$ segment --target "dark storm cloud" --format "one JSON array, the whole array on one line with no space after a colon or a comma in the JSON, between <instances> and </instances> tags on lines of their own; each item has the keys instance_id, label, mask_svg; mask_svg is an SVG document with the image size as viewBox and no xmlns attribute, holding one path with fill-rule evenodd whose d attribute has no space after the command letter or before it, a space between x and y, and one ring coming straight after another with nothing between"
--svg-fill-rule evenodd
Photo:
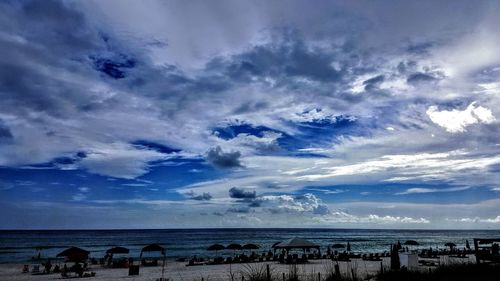
<instances>
[{"instance_id":1,"label":"dark storm cloud","mask_svg":"<svg viewBox=\"0 0 500 281\"><path fill-rule=\"evenodd\" d=\"M221 147L218 146L214 148L209 150L207 154L206 159L208 162L216 167L221 168L230 168L241 167L240 159L241 155L241 153L237 151L231 152L223 152L221 148Z\"/></svg>"},{"instance_id":2,"label":"dark storm cloud","mask_svg":"<svg viewBox=\"0 0 500 281\"><path fill-rule=\"evenodd\" d=\"M242 188L232 187L233 188L229 189L229 195L231 198L240 199L244 199L248 200L257 198L256 191L252 190L254 191L247 190Z\"/></svg>"}]
</instances>

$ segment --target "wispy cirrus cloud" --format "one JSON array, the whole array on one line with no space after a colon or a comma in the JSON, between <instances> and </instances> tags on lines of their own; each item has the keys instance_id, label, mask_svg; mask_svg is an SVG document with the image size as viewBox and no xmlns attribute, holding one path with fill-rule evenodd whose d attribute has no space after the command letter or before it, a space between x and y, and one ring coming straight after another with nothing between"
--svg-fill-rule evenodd
<instances>
[{"instance_id":1,"label":"wispy cirrus cloud","mask_svg":"<svg viewBox=\"0 0 500 281\"><path fill-rule=\"evenodd\" d=\"M425 193L447 192L461 191L466 190L471 188L468 186L464 186L462 187L442 188L410 188L403 192L395 193L398 195L414 194Z\"/></svg>"}]
</instances>

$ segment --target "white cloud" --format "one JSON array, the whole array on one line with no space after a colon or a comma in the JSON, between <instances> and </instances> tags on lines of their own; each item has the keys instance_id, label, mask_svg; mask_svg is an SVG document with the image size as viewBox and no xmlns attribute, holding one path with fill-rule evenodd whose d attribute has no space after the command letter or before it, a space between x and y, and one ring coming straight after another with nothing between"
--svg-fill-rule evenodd
<instances>
[{"instance_id":1,"label":"white cloud","mask_svg":"<svg viewBox=\"0 0 500 281\"><path fill-rule=\"evenodd\" d=\"M306 194L294 196L288 195L271 195L261 196L258 198L260 202L266 203L266 206L271 208L271 211L276 212L284 211L285 212L309 212L320 215L324 215L329 213L328 207L324 204L323 204L321 199L310 193L306 193ZM269 203L271 204L269 207Z\"/></svg>"},{"instance_id":2,"label":"white cloud","mask_svg":"<svg viewBox=\"0 0 500 281\"><path fill-rule=\"evenodd\" d=\"M325 217L321 217L315 218L315 220L326 223L344 223L367 224L429 224L430 220L423 218L418 218L395 216L387 215L383 216L374 214L370 214L365 216L360 216L354 215L341 211L336 211Z\"/></svg>"},{"instance_id":3,"label":"white cloud","mask_svg":"<svg viewBox=\"0 0 500 281\"><path fill-rule=\"evenodd\" d=\"M412 194L425 193L447 192L461 191L466 190L471 188L469 186L465 186L463 187L443 188L410 188L403 192L395 193L398 195Z\"/></svg>"},{"instance_id":4,"label":"white cloud","mask_svg":"<svg viewBox=\"0 0 500 281\"><path fill-rule=\"evenodd\" d=\"M321 192L325 194L337 194L342 193L347 191L343 189L330 189L312 188L308 188L308 190L313 191Z\"/></svg>"},{"instance_id":5,"label":"white cloud","mask_svg":"<svg viewBox=\"0 0 500 281\"><path fill-rule=\"evenodd\" d=\"M117 143L104 146L96 147L84 158L79 162L80 166L88 170L93 173L115 177L130 179L132 179L148 172L148 163L152 161L163 160L167 158L166 155L156 151L136 148L127 144L122 144Z\"/></svg>"},{"instance_id":6,"label":"white cloud","mask_svg":"<svg viewBox=\"0 0 500 281\"><path fill-rule=\"evenodd\" d=\"M492 218L488 218L472 217L474 218L467 217L456 219L447 219L447 220L455 222L470 223L482 223L493 224L500 223L500 215Z\"/></svg>"},{"instance_id":7,"label":"white cloud","mask_svg":"<svg viewBox=\"0 0 500 281\"><path fill-rule=\"evenodd\" d=\"M445 110L439 111L438 106L430 106L426 112L426 113L433 122L442 127L446 129L448 132L453 133L466 132L466 127L467 127L473 124L480 123L490 124L496 120L492 113L490 109L481 106L477 106L476 102L472 102L465 110L454 109L450 111Z\"/></svg>"},{"instance_id":8,"label":"white cloud","mask_svg":"<svg viewBox=\"0 0 500 281\"><path fill-rule=\"evenodd\" d=\"M90 190L90 188L86 187L79 187L78 190L83 193L89 192Z\"/></svg>"},{"instance_id":9,"label":"white cloud","mask_svg":"<svg viewBox=\"0 0 500 281\"><path fill-rule=\"evenodd\" d=\"M492 223L500 223L500 215L494 218L480 219L481 222Z\"/></svg>"}]
</instances>

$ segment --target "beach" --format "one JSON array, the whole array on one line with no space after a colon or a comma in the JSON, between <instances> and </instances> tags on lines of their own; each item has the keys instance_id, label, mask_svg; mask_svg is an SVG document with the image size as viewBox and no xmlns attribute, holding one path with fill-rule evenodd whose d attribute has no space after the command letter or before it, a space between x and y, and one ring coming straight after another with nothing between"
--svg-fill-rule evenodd
<instances>
[{"instance_id":1,"label":"beach","mask_svg":"<svg viewBox=\"0 0 500 281\"><path fill-rule=\"evenodd\" d=\"M233 264L186 266L186 262L168 261L165 270L165 277L171 280L206 280L230 280L230 273L233 272L235 280L241 280L241 275L245 276L249 271L256 270L265 270L266 265L270 265L270 270L272 274L282 276L282 272L288 275L293 266L274 262L248 263ZM107 268L96 265L92 265L89 270L96 272L96 276L87 279L98 281L103 280L155 280L161 277L162 266L150 267L141 267L139 276L128 276L128 269L124 268ZM0 264L0 280L11 280L15 281L34 280L50 280L61 279L61 274L33 275L30 273L22 273L23 264ZM369 274L375 274L380 268L380 262L370 261L363 261L360 259L349 262L339 262L340 271L347 273L353 268L359 276L365 276ZM324 259L311 261L306 264L297 264L297 272L302 275L317 275L318 271L323 276L329 269L333 269L333 261ZM389 258L384 258L382 262L387 268L389 265Z\"/></svg>"},{"instance_id":2,"label":"beach","mask_svg":"<svg viewBox=\"0 0 500 281\"><path fill-rule=\"evenodd\" d=\"M290 229L193 229L189 230L165 230L63 231L0 231L0 280L53 280L63 278L59 272L45 275L32 275L32 269L36 263L43 272L42 263L50 259L53 265L58 264L62 269L64 258L55 256L74 244L89 252L89 268L87 272L96 272L92 280L155 280L161 277L161 266L147 267L142 265L138 276L128 276L128 268L111 268L98 264L91 264L90 259L98 263L106 255L106 251L115 246L125 247L130 252L115 255L115 260L132 258L138 265L143 247L155 242L164 247L167 260L164 276L170 280L230 280L230 273L237 281L250 272L263 271L268 264L272 274L281 280L284 272L287 276L292 269L291 265L273 261L249 262L238 262L206 265L217 256L227 258L254 252L259 255L273 253L279 255L283 249L273 249L277 241L287 242L289 237L306 237L313 247L306 252L309 256L319 250L323 256L330 256L327 249L331 248L332 256L337 249L339 254L346 251L349 243L351 257L350 262L339 261L340 274L352 276L352 272L359 277L372 276L382 269L390 269L390 260L388 256L391 246L400 241L404 245L402 237L418 239L419 245L404 246L402 251L409 250L421 253L431 248L438 256L433 259L428 259L430 266L419 264L418 270L428 270L440 265L459 263L475 263L474 256L469 254L467 258L452 258L445 253L449 248L444 246L446 241L454 241L459 252L466 248L467 237L499 235L499 231L442 231L394 230ZM334 261L328 258L309 258L308 262L296 265L297 273L306 277L319 274L324 277L329 272L333 272ZM231 250L226 247L232 243L252 243L256 243L259 248L252 250ZM364 260L359 256L379 253L382 261ZM160 258L160 252L144 252L144 258ZM190 259L203 260L204 265L186 266ZM208 250L209 246L218 243L224 249L217 252ZM291 252L302 255L303 249L299 247ZM29 266L29 273L22 273L24 264ZM334 244L339 244L345 248L333 249ZM36 261L37 254L41 254L41 261ZM66 266L70 267L74 263L68 262ZM427 260L419 256L420 261Z\"/></svg>"},{"instance_id":3,"label":"beach","mask_svg":"<svg viewBox=\"0 0 500 281\"><path fill-rule=\"evenodd\" d=\"M267 264L273 277L282 280L283 272L287 277L294 269L292 265L272 262L245 263L210 265L186 266L186 262L180 262L173 260L168 260L164 276L170 280L179 281L195 280L199 281L216 280L231 280L231 273L233 273L234 280L242 280L242 276L247 277L249 273L261 271L265 272ZM161 277L162 266L148 267L140 267L140 272L138 276L128 276L128 269L124 268L108 268L97 265L90 265L89 270L96 273L95 277L83 278L96 281L115 280L155 280ZM365 278L376 275L381 269L381 263L385 270L389 269L390 265L390 258L385 257L380 261L367 261L360 259L353 259L349 262L341 261L338 262L341 274L351 276L353 271L357 278ZM62 279L61 274L57 273L42 275L32 275L32 273L22 273L23 264L19 263L13 263L11 264L0 264L0 280L24 281L33 280L55 280ZM323 279L328 273L333 271L336 262L328 259L320 259L318 260L310 260L308 263L296 265L296 272L302 279L313 280L318 280L318 272ZM450 264L467 262L471 263L475 261L472 255L466 260L462 260L450 261ZM427 271L437 267L419 266L418 270L422 270Z\"/></svg>"}]
</instances>

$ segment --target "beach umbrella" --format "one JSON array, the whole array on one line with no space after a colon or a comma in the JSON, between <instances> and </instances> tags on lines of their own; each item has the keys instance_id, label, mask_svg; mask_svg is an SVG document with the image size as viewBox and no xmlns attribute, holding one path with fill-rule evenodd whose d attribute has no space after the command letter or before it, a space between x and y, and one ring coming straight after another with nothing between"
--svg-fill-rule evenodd
<instances>
[{"instance_id":1,"label":"beach umbrella","mask_svg":"<svg viewBox=\"0 0 500 281\"><path fill-rule=\"evenodd\" d=\"M224 250L226 248L222 245L218 244L214 244L210 246L206 249L209 251L214 251L216 252L216 256L217 256L217 252L220 250Z\"/></svg>"},{"instance_id":2,"label":"beach umbrella","mask_svg":"<svg viewBox=\"0 0 500 281\"><path fill-rule=\"evenodd\" d=\"M451 242L449 242L445 244L446 247L450 247L450 251L451 250L455 247L456 247L456 244Z\"/></svg>"},{"instance_id":3,"label":"beach umbrella","mask_svg":"<svg viewBox=\"0 0 500 281\"><path fill-rule=\"evenodd\" d=\"M416 246L420 245L417 241L413 240L409 240L405 241L404 245L407 245Z\"/></svg>"},{"instance_id":4,"label":"beach umbrella","mask_svg":"<svg viewBox=\"0 0 500 281\"><path fill-rule=\"evenodd\" d=\"M411 246L416 246L420 245L417 241L413 240L409 240L405 241L404 245Z\"/></svg>"},{"instance_id":5,"label":"beach umbrella","mask_svg":"<svg viewBox=\"0 0 500 281\"><path fill-rule=\"evenodd\" d=\"M338 244L334 244L333 243L332 248L336 249L345 248L345 245L344 244L336 243Z\"/></svg>"},{"instance_id":6,"label":"beach umbrella","mask_svg":"<svg viewBox=\"0 0 500 281\"><path fill-rule=\"evenodd\" d=\"M466 248L469 249L470 249L470 245L467 239L466 242Z\"/></svg>"},{"instance_id":7,"label":"beach umbrella","mask_svg":"<svg viewBox=\"0 0 500 281\"><path fill-rule=\"evenodd\" d=\"M349 242L347 244L347 249L345 249L349 252L351 252L351 246Z\"/></svg>"},{"instance_id":8,"label":"beach umbrella","mask_svg":"<svg viewBox=\"0 0 500 281\"><path fill-rule=\"evenodd\" d=\"M247 250L255 250L260 248L261 247L255 244L250 244L252 243L243 245L242 249Z\"/></svg>"},{"instance_id":9,"label":"beach umbrella","mask_svg":"<svg viewBox=\"0 0 500 281\"><path fill-rule=\"evenodd\" d=\"M260 246L259 245L248 243L250 244L247 244L243 245L242 249L247 250L256 250L260 248Z\"/></svg>"},{"instance_id":10,"label":"beach umbrella","mask_svg":"<svg viewBox=\"0 0 500 281\"><path fill-rule=\"evenodd\" d=\"M242 246L240 244L234 243L229 245L225 248L227 249L232 250L241 250L242 248Z\"/></svg>"},{"instance_id":11,"label":"beach umbrella","mask_svg":"<svg viewBox=\"0 0 500 281\"><path fill-rule=\"evenodd\" d=\"M114 247L109 249L105 252L108 254L127 254L129 253L129 249L122 247Z\"/></svg>"},{"instance_id":12,"label":"beach umbrella","mask_svg":"<svg viewBox=\"0 0 500 281\"><path fill-rule=\"evenodd\" d=\"M235 243L228 245L226 248L226 249L233 250L233 255L235 255L235 251L237 250L241 250L242 248L242 246L240 244Z\"/></svg>"},{"instance_id":13,"label":"beach umbrella","mask_svg":"<svg viewBox=\"0 0 500 281\"><path fill-rule=\"evenodd\" d=\"M151 244L142 248L141 253L142 254L144 252L161 252L161 255L165 255L165 248L157 244Z\"/></svg>"},{"instance_id":14,"label":"beach umbrella","mask_svg":"<svg viewBox=\"0 0 500 281\"><path fill-rule=\"evenodd\" d=\"M70 261L76 262L80 262L85 260L88 259L88 256L90 252L80 248L76 247L71 247L57 254L57 257L65 257Z\"/></svg>"},{"instance_id":15,"label":"beach umbrella","mask_svg":"<svg viewBox=\"0 0 500 281\"><path fill-rule=\"evenodd\" d=\"M163 279L164 275L164 271L166 263L166 257L165 248L161 246L158 244L151 244L142 248L141 252L140 257L142 260L143 253L146 252L160 252L162 257L162 279L160 280L165 280Z\"/></svg>"},{"instance_id":16,"label":"beach umbrella","mask_svg":"<svg viewBox=\"0 0 500 281\"><path fill-rule=\"evenodd\" d=\"M248 250L259 249L260 247L259 245L253 244L246 244L241 248Z\"/></svg>"}]
</instances>

